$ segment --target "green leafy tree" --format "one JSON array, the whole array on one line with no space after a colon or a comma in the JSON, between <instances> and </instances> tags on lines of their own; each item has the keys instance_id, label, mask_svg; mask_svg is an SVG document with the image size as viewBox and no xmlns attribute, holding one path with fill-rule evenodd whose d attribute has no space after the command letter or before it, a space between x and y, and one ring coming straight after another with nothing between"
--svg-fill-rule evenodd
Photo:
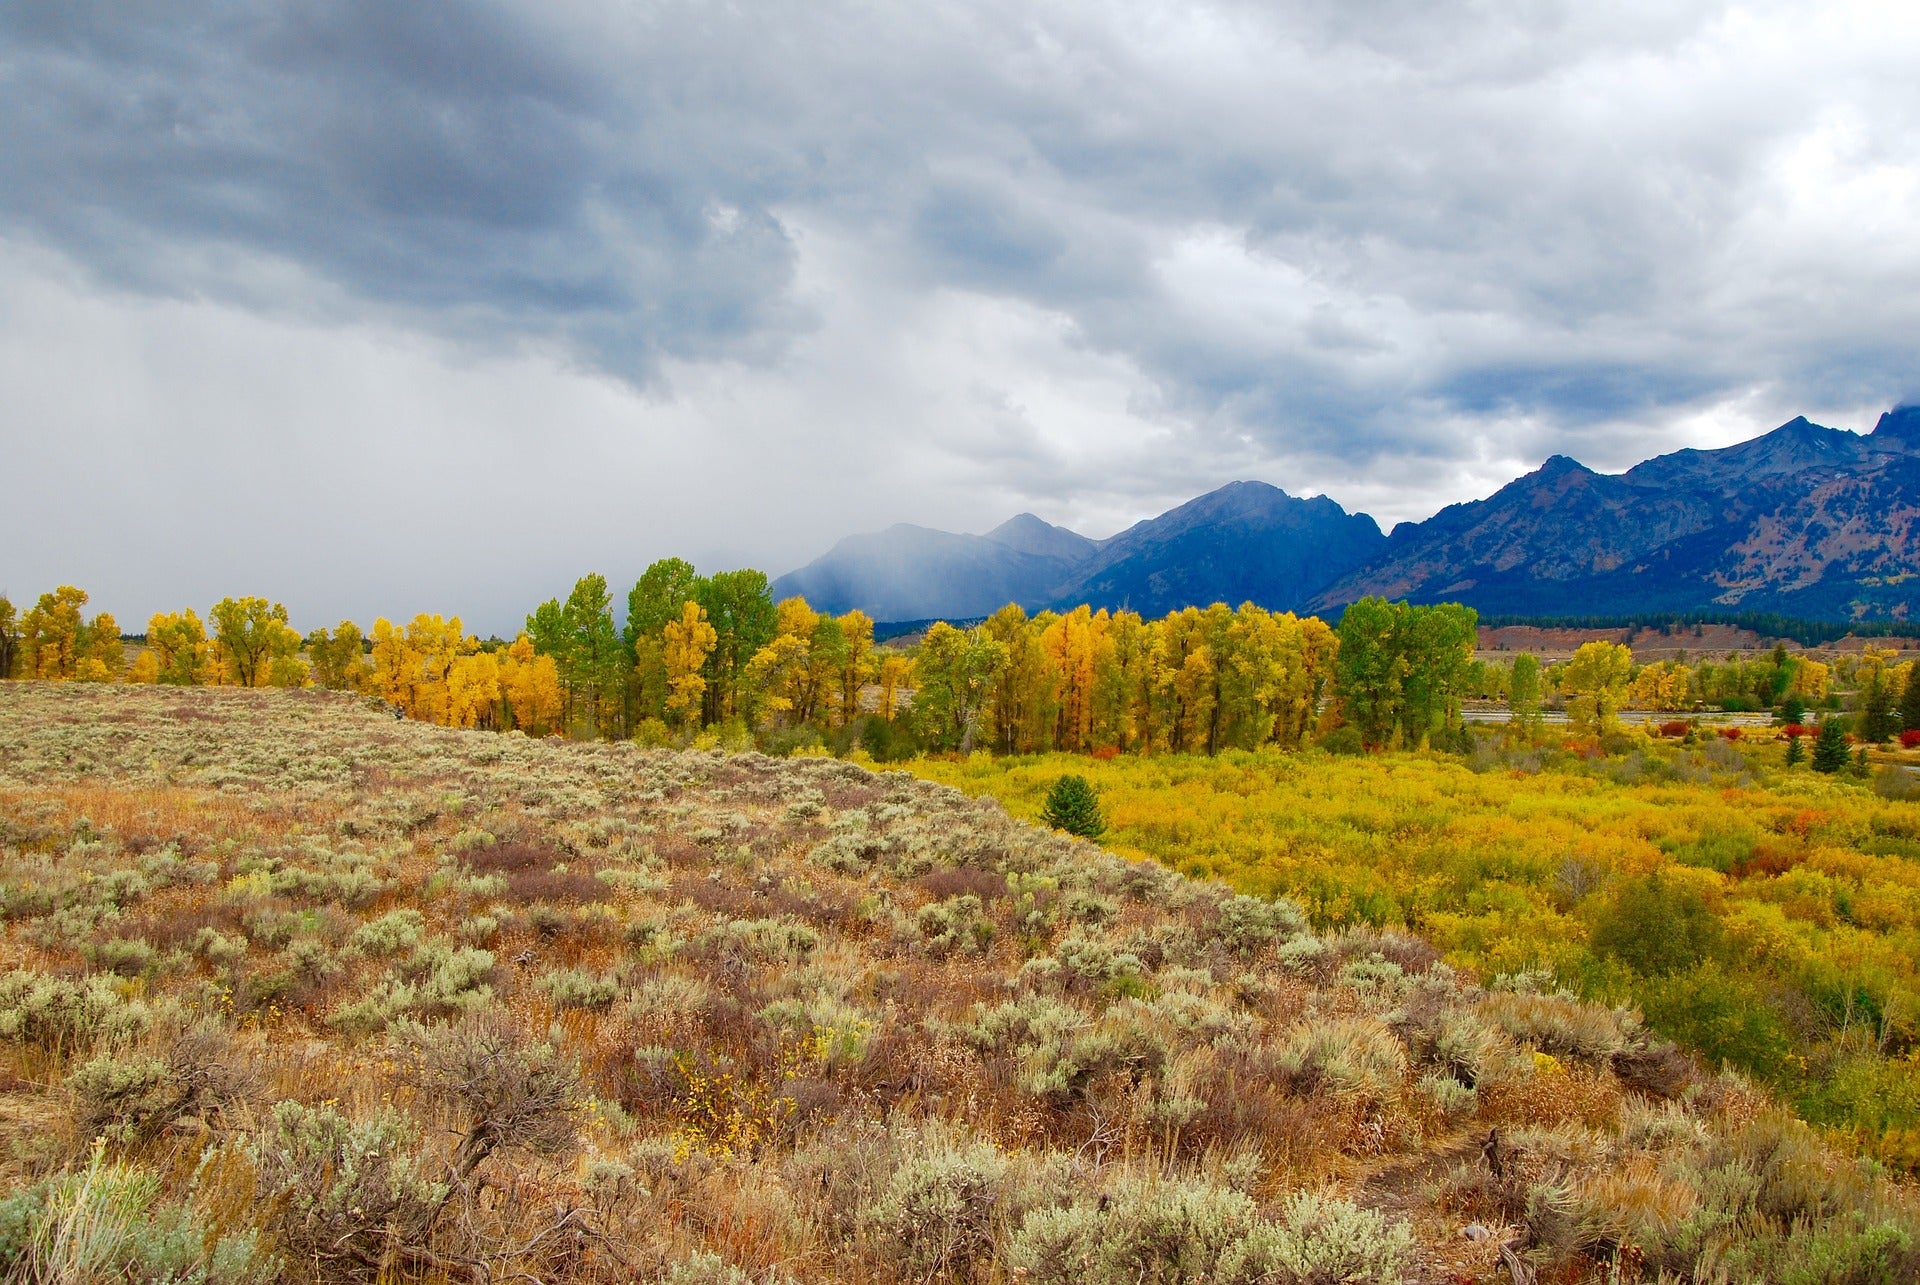
<instances>
[{"instance_id":1,"label":"green leafy tree","mask_svg":"<svg viewBox=\"0 0 1920 1285\"><path fill-rule=\"evenodd\" d=\"M1822 722L1813 748L1811 766L1815 771L1827 774L1837 773L1849 765L1848 739L1843 720L1831 717Z\"/></svg>"},{"instance_id":2,"label":"green leafy tree","mask_svg":"<svg viewBox=\"0 0 1920 1285\"><path fill-rule=\"evenodd\" d=\"M1601 955L1621 961L1643 976L1662 976L1692 969L1715 952L1721 939L1721 925L1699 890L1687 884L1677 884L1656 873L1627 883L1603 906L1592 928L1591 945Z\"/></svg>"},{"instance_id":3,"label":"green leafy tree","mask_svg":"<svg viewBox=\"0 0 1920 1285\"><path fill-rule=\"evenodd\" d=\"M365 658L364 637L352 621L343 621L333 630L317 629L307 639L307 650L314 680L319 686L331 690L357 690L361 678L370 668Z\"/></svg>"},{"instance_id":4,"label":"green leafy tree","mask_svg":"<svg viewBox=\"0 0 1920 1285\"><path fill-rule=\"evenodd\" d=\"M1099 805L1097 790L1083 777L1070 773L1058 779L1050 789L1043 805L1042 818L1050 827L1083 837L1094 838L1103 833L1106 827Z\"/></svg>"},{"instance_id":5,"label":"green leafy tree","mask_svg":"<svg viewBox=\"0 0 1920 1285\"><path fill-rule=\"evenodd\" d=\"M698 599L717 635L717 642L707 661L706 720L709 724L740 714L750 702L742 700L741 682L746 667L756 654L777 636L778 618L766 575L758 570L743 569L718 573L698 585Z\"/></svg>"},{"instance_id":6,"label":"green leafy tree","mask_svg":"<svg viewBox=\"0 0 1920 1285\"><path fill-rule=\"evenodd\" d=\"M1357 729L1368 746L1383 746L1390 740L1398 719L1400 697L1407 670L1407 659L1396 633L1400 617L1394 605L1379 597L1367 597L1348 606L1338 627L1339 645L1335 663L1336 685L1346 722Z\"/></svg>"},{"instance_id":7,"label":"green leafy tree","mask_svg":"<svg viewBox=\"0 0 1920 1285\"><path fill-rule=\"evenodd\" d=\"M561 611L567 642L565 654L572 670L562 664L563 677L568 677L585 704L584 713L590 731L600 734L614 734L624 708L618 699L630 662L612 618L610 593L604 576L591 573L577 581Z\"/></svg>"},{"instance_id":8,"label":"green leafy tree","mask_svg":"<svg viewBox=\"0 0 1920 1285\"><path fill-rule=\"evenodd\" d=\"M1562 677L1562 687L1568 697L1567 707L1570 726L1578 733L1597 735L1618 730L1618 714L1632 670L1632 654L1625 645L1597 640L1580 645L1570 660Z\"/></svg>"},{"instance_id":9,"label":"green leafy tree","mask_svg":"<svg viewBox=\"0 0 1920 1285\"><path fill-rule=\"evenodd\" d=\"M1340 643L1335 662L1336 685L1345 718L1371 747L1389 745L1396 737L1410 745L1422 744L1434 733L1457 724L1459 694L1468 674L1477 637L1477 612L1458 604L1415 606L1374 597L1359 600L1345 610L1338 632Z\"/></svg>"},{"instance_id":10,"label":"green leafy tree","mask_svg":"<svg viewBox=\"0 0 1920 1285\"><path fill-rule=\"evenodd\" d=\"M0 680L12 679L19 648L20 634L16 608L6 597L0 597Z\"/></svg>"},{"instance_id":11,"label":"green leafy tree","mask_svg":"<svg viewBox=\"0 0 1920 1285\"><path fill-rule=\"evenodd\" d=\"M643 573L629 593L623 637L629 649L642 637L662 638L666 625L681 619L684 604L689 601L699 601L703 583L692 564L678 558L656 560Z\"/></svg>"},{"instance_id":12,"label":"green leafy tree","mask_svg":"<svg viewBox=\"0 0 1920 1285\"><path fill-rule=\"evenodd\" d=\"M1511 726L1527 735L1534 735L1542 725L1542 692L1541 671L1538 659L1530 653L1521 652L1515 656L1509 678L1509 705Z\"/></svg>"},{"instance_id":13,"label":"green leafy tree","mask_svg":"<svg viewBox=\"0 0 1920 1285\"><path fill-rule=\"evenodd\" d=\"M943 621L930 627L914 663L915 692L912 709L913 722L930 749L971 751L981 712L1006 661L1006 645L978 628L964 632Z\"/></svg>"},{"instance_id":14,"label":"green leafy tree","mask_svg":"<svg viewBox=\"0 0 1920 1285\"><path fill-rule=\"evenodd\" d=\"M227 678L243 688L267 685L274 675L276 662L294 658L301 647L302 637L290 628L286 608L263 597L222 598L210 611L215 647Z\"/></svg>"}]
</instances>

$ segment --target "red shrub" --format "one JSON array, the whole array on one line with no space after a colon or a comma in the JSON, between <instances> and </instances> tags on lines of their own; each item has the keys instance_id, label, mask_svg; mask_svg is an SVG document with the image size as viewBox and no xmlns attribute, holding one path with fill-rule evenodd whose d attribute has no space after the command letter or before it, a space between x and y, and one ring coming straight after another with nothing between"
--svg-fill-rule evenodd
<instances>
[{"instance_id":1,"label":"red shrub","mask_svg":"<svg viewBox=\"0 0 1920 1285\"><path fill-rule=\"evenodd\" d=\"M1090 757L1097 761L1109 761L1118 757L1120 750L1115 746L1105 746L1094 749L1091 753Z\"/></svg>"},{"instance_id":2,"label":"red shrub","mask_svg":"<svg viewBox=\"0 0 1920 1285\"><path fill-rule=\"evenodd\" d=\"M971 894L977 896L984 904L1007 894L1007 881L1001 874L972 867L961 867L934 871L917 881L936 900Z\"/></svg>"},{"instance_id":3,"label":"red shrub","mask_svg":"<svg viewBox=\"0 0 1920 1285\"><path fill-rule=\"evenodd\" d=\"M1742 735L1742 729L1738 727L1728 727L1721 730L1721 734L1727 741L1738 741Z\"/></svg>"},{"instance_id":4,"label":"red shrub","mask_svg":"<svg viewBox=\"0 0 1920 1285\"><path fill-rule=\"evenodd\" d=\"M1798 723L1785 725L1781 730L1782 734L1790 739L1813 735L1816 733L1816 729Z\"/></svg>"},{"instance_id":5,"label":"red shrub","mask_svg":"<svg viewBox=\"0 0 1920 1285\"><path fill-rule=\"evenodd\" d=\"M1908 729L1900 732L1900 743L1903 749L1911 749L1920 746L1920 729Z\"/></svg>"},{"instance_id":6,"label":"red shrub","mask_svg":"<svg viewBox=\"0 0 1920 1285\"><path fill-rule=\"evenodd\" d=\"M505 874L536 870L545 871L568 858L564 852L540 842L520 839L505 839L472 849L464 854L463 860L477 874Z\"/></svg>"},{"instance_id":7,"label":"red shrub","mask_svg":"<svg viewBox=\"0 0 1920 1285\"><path fill-rule=\"evenodd\" d=\"M572 872L557 872L550 870L523 870L507 875L509 896L524 902L569 902L574 903L595 902L610 899L612 891L607 884L591 874Z\"/></svg>"},{"instance_id":8,"label":"red shrub","mask_svg":"<svg viewBox=\"0 0 1920 1285\"><path fill-rule=\"evenodd\" d=\"M1680 720L1671 720L1660 724L1657 729L1659 735L1671 738L1680 738L1686 735L1690 726L1687 722Z\"/></svg>"}]
</instances>

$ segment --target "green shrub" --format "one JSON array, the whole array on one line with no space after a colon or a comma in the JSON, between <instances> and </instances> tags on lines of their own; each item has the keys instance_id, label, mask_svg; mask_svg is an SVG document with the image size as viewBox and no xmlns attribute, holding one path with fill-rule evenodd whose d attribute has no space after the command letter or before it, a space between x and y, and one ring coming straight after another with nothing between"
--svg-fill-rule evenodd
<instances>
[{"instance_id":1,"label":"green shrub","mask_svg":"<svg viewBox=\"0 0 1920 1285\"><path fill-rule=\"evenodd\" d=\"M686 1259L671 1265L660 1279L660 1285L754 1285L753 1278L744 1271L718 1255L708 1251L700 1251Z\"/></svg>"},{"instance_id":2,"label":"green shrub","mask_svg":"<svg viewBox=\"0 0 1920 1285\"><path fill-rule=\"evenodd\" d=\"M1405 1048L1381 1022L1368 1018L1341 1018L1298 1027L1288 1034L1278 1052L1277 1065L1292 1092L1303 1094L1325 1092L1383 1104L1395 1099L1408 1066Z\"/></svg>"},{"instance_id":3,"label":"green shrub","mask_svg":"<svg viewBox=\"0 0 1920 1285\"><path fill-rule=\"evenodd\" d=\"M1691 969L1717 950L1722 935L1719 922L1696 887L1667 880L1657 873L1622 884L1594 920L1590 941L1594 950L1602 956L1619 960L1646 977L1669 975Z\"/></svg>"},{"instance_id":4,"label":"green shrub","mask_svg":"<svg viewBox=\"0 0 1920 1285\"><path fill-rule=\"evenodd\" d=\"M353 1121L330 1106L311 1108L286 1100L275 1106L267 1131L249 1149L269 1226L294 1260L314 1265L324 1276L340 1279L371 1279L380 1275L395 1249L422 1247L448 1190L444 1184L428 1180L413 1127L402 1117L387 1112Z\"/></svg>"},{"instance_id":5,"label":"green shrub","mask_svg":"<svg viewBox=\"0 0 1920 1285\"><path fill-rule=\"evenodd\" d=\"M1301 1191L1282 1204L1279 1221L1257 1225L1222 1259L1219 1279L1243 1285L1388 1285L1401 1280L1411 1255L1414 1235L1406 1222L1389 1222L1383 1215L1336 1197Z\"/></svg>"},{"instance_id":6,"label":"green shrub","mask_svg":"<svg viewBox=\"0 0 1920 1285\"><path fill-rule=\"evenodd\" d=\"M931 1146L908 1155L893 1172L879 1199L864 1219L869 1240L883 1262L915 1281L967 1279L976 1267L992 1259L1005 1211L1006 1157L984 1143L937 1140Z\"/></svg>"},{"instance_id":7,"label":"green shrub","mask_svg":"<svg viewBox=\"0 0 1920 1285\"><path fill-rule=\"evenodd\" d=\"M0 976L0 1039L35 1045L51 1051L79 1051L99 1042L127 1038L147 1028L153 1015L145 1003L125 999L112 979L94 974L74 981L22 969Z\"/></svg>"},{"instance_id":8,"label":"green shrub","mask_svg":"<svg viewBox=\"0 0 1920 1285\"><path fill-rule=\"evenodd\" d=\"M983 953L996 932L994 924L983 916L981 899L971 893L924 905L916 914L915 924L924 948L936 958L955 953Z\"/></svg>"},{"instance_id":9,"label":"green shrub","mask_svg":"<svg viewBox=\"0 0 1920 1285\"><path fill-rule=\"evenodd\" d=\"M1620 1015L1594 1004L1585 1003L1564 992L1545 994L1526 991L1493 991L1483 1000L1478 1010L1481 1017L1514 1040L1558 1057L1575 1057L1594 1062L1607 1060L1627 1046Z\"/></svg>"},{"instance_id":10,"label":"green shrub","mask_svg":"<svg viewBox=\"0 0 1920 1285\"><path fill-rule=\"evenodd\" d=\"M275 1279L279 1273L270 1257L258 1251L252 1232L218 1238L196 1222L188 1208L157 1206L159 1180L155 1175L124 1163L106 1161L103 1146L96 1144L85 1167L0 1200L0 1268L8 1281L82 1283L134 1280L184 1285L254 1285Z\"/></svg>"},{"instance_id":11,"label":"green shrub","mask_svg":"<svg viewBox=\"0 0 1920 1285\"><path fill-rule=\"evenodd\" d=\"M1214 927L1215 937L1230 950L1248 957L1270 945L1307 932L1307 923L1299 907L1290 900L1272 900L1244 895L1233 895L1221 903Z\"/></svg>"},{"instance_id":12,"label":"green shrub","mask_svg":"<svg viewBox=\"0 0 1920 1285\"><path fill-rule=\"evenodd\" d=\"M1201 1182L1131 1178L1112 1186L1103 1199L1106 1208L1087 1203L1029 1213L1010 1244L1007 1259L1015 1274L1034 1285L1167 1285L1202 1280L1219 1280L1222 1265L1256 1225L1254 1203L1240 1192Z\"/></svg>"},{"instance_id":13,"label":"green shrub","mask_svg":"<svg viewBox=\"0 0 1920 1285\"><path fill-rule=\"evenodd\" d=\"M375 957L384 957L415 949L420 945L425 929L425 919L420 911L408 908L396 910L363 924L348 940L349 947Z\"/></svg>"},{"instance_id":14,"label":"green shrub","mask_svg":"<svg viewBox=\"0 0 1920 1285\"><path fill-rule=\"evenodd\" d=\"M538 980L537 985L558 1009L601 1009L610 1006L621 994L622 988L617 979L574 968L550 971Z\"/></svg>"}]
</instances>

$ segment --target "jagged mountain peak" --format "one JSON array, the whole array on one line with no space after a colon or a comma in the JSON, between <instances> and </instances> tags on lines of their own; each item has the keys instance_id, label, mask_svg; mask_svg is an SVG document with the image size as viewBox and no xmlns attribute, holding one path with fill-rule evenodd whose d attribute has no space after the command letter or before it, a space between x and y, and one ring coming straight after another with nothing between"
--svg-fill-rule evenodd
<instances>
[{"instance_id":1,"label":"jagged mountain peak","mask_svg":"<svg viewBox=\"0 0 1920 1285\"><path fill-rule=\"evenodd\" d=\"M1074 561L1089 557L1098 546L1097 542L1067 528L1051 524L1028 511L1020 514L985 533L984 538L1012 549L1038 556Z\"/></svg>"},{"instance_id":2,"label":"jagged mountain peak","mask_svg":"<svg viewBox=\"0 0 1920 1285\"><path fill-rule=\"evenodd\" d=\"M1645 461L1623 474L1600 473L1560 453L1485 499L1452 505L1423 522L1397 524L1389 541L1369 515L1348 513L1328 496L1297 497L1270 483L1248 479L1229 483L1098 542L1024 512L981 536L960 536L907 525L841 542L830 555L776 582L776 593L799 593L836 612L857 605L880 620L982 616L1011 600L1027 607L1124 606L1148 615L1218 601L1331 612L1367 593L1423 601L1459 600L1489 612L1558 616L1603 611L1773 610L1827 618L1920 614L1920 405L1889 410L1871 436L1822 426L1802 416L1732 447L1680 450Z\"/></svg>"},{"instance_id":3,"label":"jagged mountain peak","mask_svg":"<svg viewBox=\"0 0 1920 1285\"><path fill-rule=\"evenodd\" d=\"M1920 404L1901 405L1882 415L1872 434L1875 441L1892 441L1909 449L1920 448Z\"/></svg>"}]
</instances>

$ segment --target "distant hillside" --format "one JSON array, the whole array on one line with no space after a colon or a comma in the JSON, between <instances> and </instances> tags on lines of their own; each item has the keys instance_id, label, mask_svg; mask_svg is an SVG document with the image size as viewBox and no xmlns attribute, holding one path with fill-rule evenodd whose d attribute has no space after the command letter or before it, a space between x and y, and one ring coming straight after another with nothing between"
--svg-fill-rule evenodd
<instances>
[{"instance_id":1,"label":"distant hillside","mask_svg":"<svg viewBox=\"0 0 1920 1285\"><path fill-rule=\"evenodd\" d=\"M1092 560L1054 593L1055 606L1127 607L1153 617L1194 604L1252 602L1276 610L1299 608L1318 587L1377 553L1386 542L1373 518L1349 513L1328 498L1299 499L1263 482L1236 482L1133 527L1100 545Z\"/></svg>"},{"instance_id":2,"label":"distant hillside","mask_svg":"<svg viewBox=\"0 0 1920 1285\"><path fill-rule=\"evenodd\" d=\"M1423 602L1457 600L1489 613L1521 616L1758 611L1833 621L1906 619L1920 603L1920 407L1889 411L1870 436L1826 428L1800 417L1754 440L1717 450L1684 450L1649 460L1620 475L1603 475L1560 455L1484 500L1455 505L1382 537L1375 522L1324 497L1302 500L1263 482L1236 482L1099 542L1025 514L982 536L956 535L906 525L844 540L824 557L774 583L775 590L839 612L857 606L880 620L979 617L1003 605L1127 607L1149 614L1218 601L1329 613L1370 594Z\"/></svg>"},{"instance_id":3,"label":"distant hillside","mask_svg":"<svg viewBox=\"0 0 1920 1285\"><path fill-rule=\"evenodd\" d=\"M984 616L1012 601L1030 609L1085 604L1159 614L1193 603L1254 601L1274 609L1296 608L1314 590L1359 564L1385 544L1376 522L1364 515L1350 515L1328 498L1300 499L1266 483L1237 481L1099 543L1025 513L983 535L957 535L906 525L844 539L823 557L773 583L775 596L801 595L818 608L839 612L856 607L883 621Z\"/></svg>"},{"instance_id":4,"label":"distant hillside","mask_svg":"<svg viewBox=\"0 0 1920 1285\"><path fill-rule=\"evenodd\" d=\"M1757 439L1714 451L1685 450L1648 461L1620 475L1602 475L1560 455L1485 500L1452 506L1425 522L1396 527L1383 555L1314 595L1312 608L1332 611L1369 593L1418 601L1461 600L1488 612L1520 614L1614 613L1734 609L1830 619L1904 617L1915 603L1920 556L1914 525L1920 506L1920 408L1886 414L1870 437L1826 428L1800 417Z\"/></svg>"},{"instance_id":5,"label":"distant hillside","mask_svg":"<svg viewBox=\"0 0 1920 1285\"><path fill-rule=\"evenodd\" d=\"M1052 590L1098 547L1090 540L1025 513L983 535L959 535L906 524L841 540L826 556L773 582L775 597L802 596L817 608L838 613L858 608L881 622L988 615L1010 601L1034 606L1048 600Z\"/></svg>"}]
</instances>

